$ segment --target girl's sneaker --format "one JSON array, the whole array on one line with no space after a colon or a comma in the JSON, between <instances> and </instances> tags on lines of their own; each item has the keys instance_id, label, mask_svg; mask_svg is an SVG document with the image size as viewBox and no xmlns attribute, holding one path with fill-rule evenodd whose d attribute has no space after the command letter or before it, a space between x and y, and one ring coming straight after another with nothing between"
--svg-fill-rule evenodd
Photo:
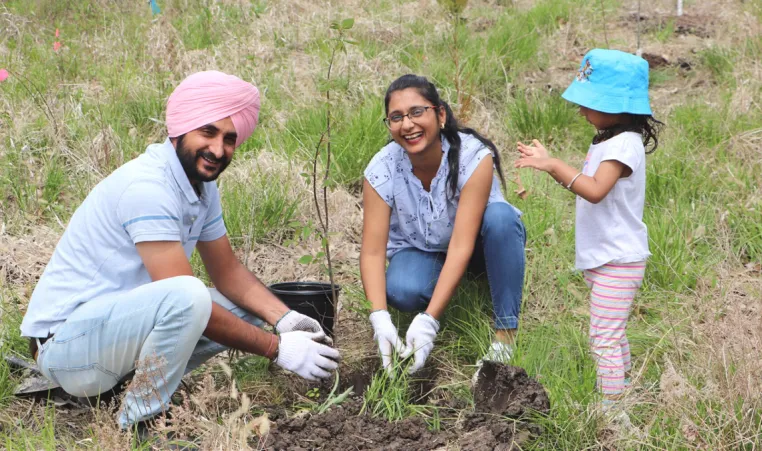
<instances>
[{"instance_id":1,"label":"girl's sneaker","mask_svg":"<svg viewBox=\"0 0 762 451\"><path fill-rule=\"evenodd\" d=\"M492 343L490 347L482 358L476 362L477 369L472 378L472 384L476 385L477 380L484 361L492 361L507 364L510 362L513 354L513 348L508 344L496 341Z\"/></svg>"}]
</instances>

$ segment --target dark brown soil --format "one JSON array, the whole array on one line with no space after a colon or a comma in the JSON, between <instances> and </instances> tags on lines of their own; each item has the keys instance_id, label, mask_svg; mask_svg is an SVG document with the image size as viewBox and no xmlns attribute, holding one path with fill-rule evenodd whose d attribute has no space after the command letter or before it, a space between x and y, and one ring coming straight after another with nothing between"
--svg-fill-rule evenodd
<instances>
[{"instance_id":1,"label":"dark brown soil","mask_svg":"<svg viewBox=\"0 0 762 451\"><path fill-rule=\"evenodd\" d=\"M517 418L533 412L546 413L550 410L550 401L544 389L540 383L529 377L523 368L486 361L479 374L475 389L474 396L476 411L501 415Z\"/></svg>"},{"instance_id":2,"label":"dark brown soil","mask_svg":"<svg viewBox=\"0 0 762 451\"><path fill-rule=\"evenodd\" d=\"M348 387L353 387L354 394L362 394L371 383L373 376L380 367L380 359L375 355L362 360L359 365L359 369L350 369L343 365L339 368L340 373L339 392L344 392ZM335 383L331 379L330 384Z\"/></svg>"},{"instance_id":3,"label":"dark brown soil","mask_svg":"<svg viewBox=\"0 0 762 451\"><path fill-rule=\"evenodd\" d=\"M353 399L321 415L317 415L280 420L275 417L275 424L270 433L266 442L265 449L270 450L335 449L388 450L435 449L445 445L452 436L450 432L438 433L428 431L428 427L423 419L413 418L394 423L364 415L358 415L362 406L361 399Z\"/></svg>"},{"instance_id":4,"label":"dark brown soil","mask_svg":"<svg viewBox=\"0 0 762 451\"><path fill-rule=\"evenodd\" d=\"M673 59L668 58L666 55L661 55L647 52L643 52L641 57L648 61L650 68L676 67L685 71L693 70L693 64L690 60L680 57Z\"/></svg>"},{"instance_id":5,"label":"dark brown soil","mask_svg":"<svg viewBox=\"0 0 762 451\"><path fill-rule=\"evenodd\" d=\"M373 417L366 413L361 414L362 399L358 396L324 413L288 418L281 412L272 413L273 424L265 445L266 450L430 450L443 449L454 444L461 450L506 450L516 449L533 435L540 433L539 428L526 422L524 415L531 412L548 412L549 401L541 384L528 377L523 369L486 361L475 388L476 410L461 416L456 410L440 409L440 416L452 420L442 420L440 430L433 432L423 418L417 417L395 422ZM424 382L411 393L411 398L424 401L434 381L432 376L428 385ZM365 378L358 377L363 383Z\"/></svg>"}]
</instances>

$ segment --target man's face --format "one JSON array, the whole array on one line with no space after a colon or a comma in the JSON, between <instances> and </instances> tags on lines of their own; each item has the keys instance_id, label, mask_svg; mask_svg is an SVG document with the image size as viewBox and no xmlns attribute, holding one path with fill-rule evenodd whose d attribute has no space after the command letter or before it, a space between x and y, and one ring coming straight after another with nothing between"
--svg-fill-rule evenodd
<instances>
[{"instance_id":1,"label":"man's face","mask_svg":"<svg viewBox=\"0 0 762 451\"><path fill-rule=\"evenodd\" d=\"M233 158L237 136L232 120L228 117L224 119L205 125L186 134L174 140L177 155L187 176L192 184L211 181L215 180L225 169Z\"/></svg>"}]
</instances>

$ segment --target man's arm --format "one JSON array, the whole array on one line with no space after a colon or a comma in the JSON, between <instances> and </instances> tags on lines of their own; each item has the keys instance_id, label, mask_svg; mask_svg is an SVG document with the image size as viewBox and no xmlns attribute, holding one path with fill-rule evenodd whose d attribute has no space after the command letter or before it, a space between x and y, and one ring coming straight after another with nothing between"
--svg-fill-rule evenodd
<instances>
[{"instance_id":1,"label":"man's arm","mask_svg":"<svg viewBox=\"0 0 762 451\"><path fill-rule=\"evenodd\" d=\"M203 242L199 241L197 245L198 251L214 285L223 295L237 305L254 314L273 326L289 309L237 259L226 235L215 240Z\"/></svg>"},{"instance_id":2,"label":"man's arm","mask_svg":"<svg viewBox=\"0 0 762 451\"><path fill-rule=\"evenodd\" d=\"M203 335L216 342L232 348L260 355L265 355L272 345L278 347L278 340L273 341L272 334L246 322L219 305L213 302L211 316ZM153 281L184 275L193 276L193 271L180 243L176 241L148 241L135 244L137 250Z\"/></svg>"}]
</instances>

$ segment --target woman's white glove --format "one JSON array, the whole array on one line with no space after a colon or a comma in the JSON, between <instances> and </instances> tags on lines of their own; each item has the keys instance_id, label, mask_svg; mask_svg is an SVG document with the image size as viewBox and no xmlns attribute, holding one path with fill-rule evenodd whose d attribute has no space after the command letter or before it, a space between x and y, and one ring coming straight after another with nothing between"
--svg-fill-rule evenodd
<instances>
[{"instance_id":1,"label":"woman's white glove","mask_svg":"<svg viewBox=\"0 0 762 451\"><path fill-rule=\"evenodd\" d=\"M382 364L384 368L391 377L394 373L394 369L392 365L392 350L395 349L398 355L409 354L404 342L399 336L396 328L392 322L388 310L379 310L371 313L369 317L374 331L374 337L377 342L382 359Z\"/></svg>"},{"instance_id":2,"label":"woman's white glove","mask_svg":"<svg viewBox=\"0 0 762 451\"><path fill-rule=\"evenodd\" d=\"M407 358L410 354L414 354L414 362L409 371L411 374L421 369L434 346L434 340L439 329L439 322L429 314L425 313L419 313L412 322L406 334L407 348L406 352L402 358Z\"/></svg>"},{"instance_id":3,"label":"woman's white glove","mask_svg":"<svg viewBox=\"0 0 762 451\"><path fill-rule=\"evenodd\" d=\"M291 331L279 335L278 357L273 362L285 370L293 372L306 379L313 381L330 377L330 372L338 368L338 361L340 357L339 351L316 341L324 339L326 335L322 332Z\"/></svg>"},{"instance_id":4,"label":"woman's white glove","mask_svg":"<svg viewBox=\"0 0 762 451\"><path fill-rule=\"evenodd\" d=\"M312 318L292 310L288 310L276 323L274 327L279 334L295 331L305 331L323 334L323 338L316 340L325 342L329 345L333 345L332 339L326 335L323 329L318 321Z\"/></svg>"}]
</instances>

